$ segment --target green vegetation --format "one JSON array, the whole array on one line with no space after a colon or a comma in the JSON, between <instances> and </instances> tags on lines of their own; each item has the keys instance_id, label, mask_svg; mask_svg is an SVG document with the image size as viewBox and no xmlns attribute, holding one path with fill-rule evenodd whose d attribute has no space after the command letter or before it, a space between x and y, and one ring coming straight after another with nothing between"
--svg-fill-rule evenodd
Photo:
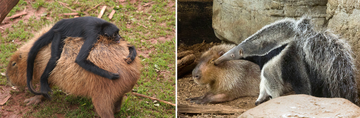
<instances>
[{"instance_id":1,"label":"green vegetation","mask_svg":"<svg viewBox=\"0 0 360 118\"><path fill-rule=\"evenodd\" d=\"M36 12L41 12L40 15L34 15L27 19L21 17L19 21L12 22L11 27L7 27L0 35L0 72L5 73L10 56L25 42L34 36L32 34L38 32L42 27L56 22L64 18L73 18L74 16L60 15L66 13L77 13L81 16L97 16L100 12L102 6L106 5L107 9L102 18L117 25L120 29L120 35L137 48L139 56L142 61L143 67L141 77L137 84L133 90L138 93L175 103L175 9L175 5L169 6L169 4L174 4L176 0L147 0L131 3L132 0L127 0L121 3L116 0L104 0L107 2L101 2L101 0L87 1L89 0L65 1L54 1L36 0L32 2L21 0L12 10L7 16L11 16L21 11ZM22 113L24 117L58 117L57 115L68 117L98 117L93 106L90 98L79 97L67 95L54 87L53 90L52 101L46 100L41 103L42 104L26 106L24 102L20 105L31 109L25 113ZM116 117L175 117L175 107L167 104L161 103L127 93L123 101L121 111L115 114ZM0 76L0 85L9 86L5 77ZM111 21L108 16L113 8L116 12ZM26 90L25 94L27 98L34 95ZM13 105L15 102L10 99L5 105ZM96 8L93 7L99 4L101 5ZM159 41L160 37L164 41ZM20 93L11 93L15 95Z\"/></svg>"}]
</instances>

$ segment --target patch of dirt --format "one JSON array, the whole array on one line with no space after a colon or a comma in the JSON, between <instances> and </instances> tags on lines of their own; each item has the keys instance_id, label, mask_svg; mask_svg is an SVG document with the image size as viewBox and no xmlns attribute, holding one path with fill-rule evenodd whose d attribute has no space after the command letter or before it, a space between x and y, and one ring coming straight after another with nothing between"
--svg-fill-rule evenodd
<instances>
[{"instance_id":1,"label":"patch of dirt","mask_svg":"<svg viewBox=\"0 0 360 118\"><path fill-rule=\"evenodd\" d=\"M186 100L188 98L190 98L202 96L207 92L208 92L207 88L204 86L197 85L194 81L191 76L191 74L189 74L182 78L178 79L177 85L177 91L178 89L177 95L178 105L200 106L215 106L220 108L226 106L228 106L241 109L245 109L247 110L252 108L255 107L255 102L257 98L258 97L245 97L239 98L235 100L227 102L215 104L206 104L202 105L196 104ZM179 116L181 115L185 117L209 117L213 115L213 116L232 117L236 117L243 113L236 113L234 114L227 115L213 114L179 114Z\"/></svg>"},{"instance_id":2,"label":"patch of dirt","mask_svg":"<svg viewBox=\"0 0 360 118\"><path fill-rule=\"evenodd\" d=\"M141 54L144 58L149 58L149 54L153 51L155 50L153 48L149 50L137 50L137 51L140 57Z\"/></svg>"},{"instance_id":3,"label":"patch of dirt","mask_svg":"<svg viewBox=\"0 0 360 118\"><path fill-rule=\"evenodd\" d=\"M174 37L174 35L169 35L165 37L159 37L155 39L156 38L149 39L149 42L153 44L157 44L159 42L163 43L167 41L171 41Z\"/></svg>"},{"instance_id":4,"label":"patch of dirt","mask_svg":"<svg viewBox=\"0 0 360 118\"><path fill-rule=\"evenodd\" d=\"M1 106L1 117L6 118L17 118L21 117L25 114L32 108L30 107L26 107L24 102L23 101L27 98L25 92L18 89L14 90L9 86L5 86L2 85L0 86L1 88L0 98L1 100L5 97L9 95L10 95L10 91L13 91L17 93L13 94L12 95L5 105Z\"/></svg>"},{"instance_id":5,"label":"patch of dirt","mask_svg":"<svg viewBox=\"0 0 360 118\"><path fill-rule=\"evenodd\" d=\"M21 20L23 20L24 24L25 22L26 24L31 17L35 17L37 19L35 20L40 20L41 16L48 11L46 11L46 8L41 7L37 10L31 7L31 3L30 5L29 2L24 11L28 12L27 13L27 14L11 20L5 20L9 17L6 17L2 23L0 25L0 32L2 32L6 30L4 29L11 28L12 25L19 22ZM48 17L48 14L46 18L48 20L52 20L52 18ZM20 12L16 12L14 15L18 14L16 13L20 13L23 11L18 11ZM35 31L30 31L31 33L35 33Z\"/></svg>"},{"instance_id":6,"label":"patch of dirt","mask_svg":"<svg viewBox=\"0 0 360 118\"><path fill-rule=\"evenodd\" d=\"M176 3L172 0L168 0L169 4L166 6L170 8L174 6L175 4Z\"/></svg>"},{"instance_id":7,"label":"patch of dirt","mask_svg":"<svg viewBox=\"0 0 360 118\"><path fill-rule=\"evenodd\" d=\"M130 24L126 24L126 28L131 29L132 27L132 25Z\"/></svg>"},{"instance_id":8,"label":"patch of dirt","mask_svg":"<svg viewBox=\"0 0 360 118\"><path fill-rule=\"evenodd\" d=\"M137 0L130 0L130 4L131 3L133 4L137 2Z\"/></svg>"}]
</instances>

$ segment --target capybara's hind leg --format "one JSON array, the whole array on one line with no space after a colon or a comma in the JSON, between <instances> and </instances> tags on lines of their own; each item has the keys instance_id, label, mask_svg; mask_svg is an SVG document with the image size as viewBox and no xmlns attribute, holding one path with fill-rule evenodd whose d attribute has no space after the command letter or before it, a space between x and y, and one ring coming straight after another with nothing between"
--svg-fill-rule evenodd
<instances>
[{"instance_id":1,"label":"capybara's hind leg","mask_svg":"<svg viewBox=\"0 0 360 118\"><path fill-rule=\"evenodd\" d=\"M122 101L124 96L122 96L122 98L121 96L119 100L115 102L114 107L115 105L115 110L113 111L117 112L121 111Z\"/></svg>"},{"instance_id":2,"label":"capybara's hind leg","mask_svg":"<svg viewBox=\"0 0 360 118\"><path fill-rule=\"evenodd\" d=\"M98 95L94 97L92 97L92 101L96 111L98 115L102 118L114 118L114 103L110 98L110 96L106 95Z\"/></svg>"}]
</instances>

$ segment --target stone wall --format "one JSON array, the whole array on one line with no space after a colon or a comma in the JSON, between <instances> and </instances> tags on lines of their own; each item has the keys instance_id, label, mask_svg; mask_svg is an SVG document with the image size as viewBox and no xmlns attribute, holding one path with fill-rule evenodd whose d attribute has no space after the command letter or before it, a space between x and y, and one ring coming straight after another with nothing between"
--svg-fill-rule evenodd
<instances>
[{"instance_id":1,"label":"stone wall","mask_svg":"<svg viewBox=\"0 0 360 118\"><path fill-rule=\"evenodd\" d=\"M215 35L213 31L212 24L212 0L178 0L177 9L177 17L178 15L177 21L178 25L177 26L178 45L180 44L193 45L198 43L202 43L203 41L207 43L214 42L221 42Z\"/></svg>"},{"instance_id":2,"label":"stone wall","mask_svg":"<svg viewBox=\"0 0 360 118\"><path fill-rule=\"evenodd\" d=\"M327 26L327 28L337 34L343 39L347 40L348 42L352 47L353 53L354 58L355 58L358 71L360 70L360 41L360 9L360 1L356 0L329 0L327 4L327 9L326 11L329 22ZM358 73L357 81L359 91L360 93L360 76Z\"/></svg>"},{"instance_id":3,"label":"stone wall","mask_svg":"<svg viewBox=\"0 0 360 118\"><path fill-rule=\"evenodd\" d=\"M220 39L224 41L238 44L239 43L257 31L264 26L277 20L285 18L285 17L296 18L300 17L304 15L312 16L317 27L321 28L326 22L326 8L327 0L214 0L213 3L213 18L212 16L213 23L212 25L214 29L215 35Z\"/></svg>"}]
</instances>

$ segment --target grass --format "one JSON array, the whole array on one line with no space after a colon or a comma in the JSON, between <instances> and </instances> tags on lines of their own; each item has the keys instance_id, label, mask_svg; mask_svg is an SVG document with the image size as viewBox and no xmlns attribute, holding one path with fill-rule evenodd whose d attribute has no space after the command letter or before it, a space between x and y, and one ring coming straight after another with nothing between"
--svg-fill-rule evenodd
<instances>
[{"instance_id":1,"label":"grass","mask_svg":"<svg viewBox=\"0 0 360 118\"><path fill-rule=\"evenodd\" d=\"M90 16L97 16L103 4L108 7L102 18L117 25L120 29L120 35L133 45L141 52L146 51L150 52L148 56L139 56L142 61L143 67L141 77L137 84L133 89L138 93L175 103L175 11L175 5L169 7L169 0L157 0L152 1L148 0L132 3L128 0L123 5L116 1L106 0L103 2L100 0L89 1L85 0L79 0L76 2L65 0L60 2L40 0L36 0L32 2L28 2L20 0L18 4L9 12L8 16L12 16L18 12L31 9L36 10L44 10L40 17L33 16L25 20L20 20L12 24L12 26L5 29L0 35L0 72L4 73L10 57L21 45L14 42L24 42L33 37L33 33L38 32L44 25L52 24L64 18L71 18L74 16L62 16L61 13L74 13L68 8L64 7L61 3L65 3L69 7L77 11L82 16L86 16L85 11L101 3L101 6L88 12ZM66 117L98 117L92 104L91 99L77 96L67 95L60 91L55 86L51 101L47 100L38 105L26 106L23 102L22 107L30 107L31 109L25 113L23 113L23 117L56 117L60 114ZM175 117L175 107L167 104L161 103L127 93L122 106L121 111L115 114L116 117ZM167 41L154 44L149 40L155 40L161 37L173 37ZM0 76L0 85L7 85L6 77ZM113 8L116 12L111 20L107 17ZM25 93L28 98L34 95L26 90ZM6 105L11 106L16 102L10 100ZM143 6L149 2L150 6ZM175 0L170 0L174 4ZM138 10L139 6L143 10Z\"/></svg>"}]
</instances>

